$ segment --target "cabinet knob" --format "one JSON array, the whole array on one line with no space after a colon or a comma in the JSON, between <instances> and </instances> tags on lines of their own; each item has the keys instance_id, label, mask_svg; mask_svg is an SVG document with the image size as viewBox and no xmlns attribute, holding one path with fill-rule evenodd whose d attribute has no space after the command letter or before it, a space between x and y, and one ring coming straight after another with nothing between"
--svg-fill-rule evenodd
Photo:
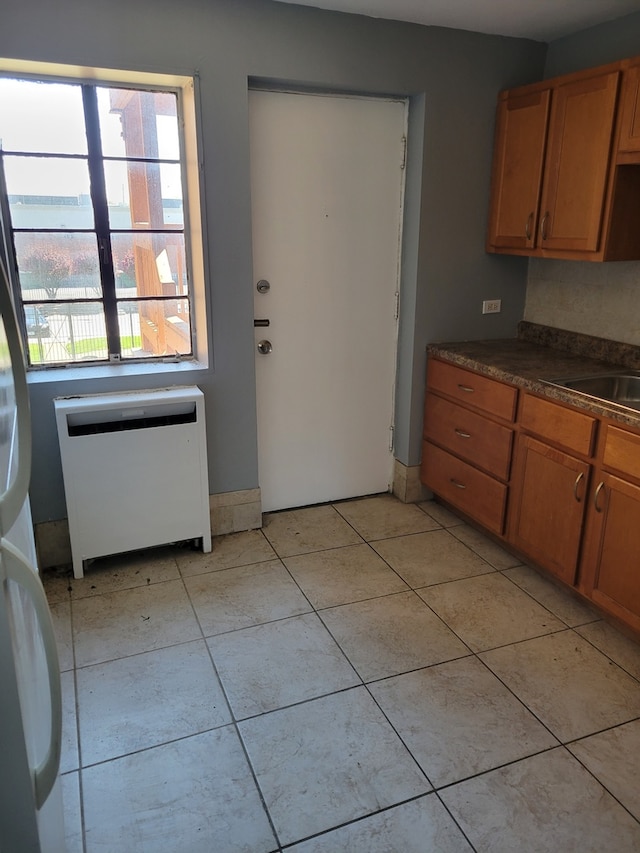
<instances>
[{"instance_id":1,"label":"cabinet knob","mask_svg":"<svg viewBox=\"0 0 640 853\"><path fill-rule=\"evenodd\" d=\"M577 476L574 485L574 494L575 500L579 503L583 502L581 498L578 493L578 488L581 481L584 477L584 473L580 472Z\"/></svg>"},{"instance_id":2,"label":"cabinet knob","mask_svg":"<svg viewBox=\"0 0 640 853\"><path fill-rule=\"evenodd\" d=\"M466 485L450 477L450 481L456 488L461 489L466 489Z\"/></svg>"},{"instance_id":3,"label":"cabinet knob","mask_svg":"<svg viewBox=\"0 0 640 853\"><path fill-rule=\"evenodd\" d=\"M468 433L458 428L454 428L454 430L455 434L464 439L468 439L471 438L471 434Z\"/></svg>"},{"instance_id":4,"label":"cabinet knob","mask_svg":"<svg viewBox=\"0 0 640 853\"><path fill-rule=\"evenodd\" d=\"M466 393L473 393L475 389L469 386L458 383L458 389Z\"/></svg>"}]
</instances>

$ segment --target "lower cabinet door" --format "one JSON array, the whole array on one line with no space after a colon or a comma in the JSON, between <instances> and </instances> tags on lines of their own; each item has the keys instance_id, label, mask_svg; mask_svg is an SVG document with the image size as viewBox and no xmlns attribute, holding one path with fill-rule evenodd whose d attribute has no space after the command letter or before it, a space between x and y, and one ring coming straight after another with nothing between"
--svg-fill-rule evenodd
<instances>
[{"instance_id":1,"label":"lower cabinet door","mask_svg":"<svg viewBox=\"0 0 640 853\"><path fill-rule=\"evenodd\" d=\"M593 586L590 592L592 599L609 611L622 618L638 630L640 626L640 487L608 474L604 474L594 494L594 518L598 525L596 538L590 538L592 552L585 555L587 565L591 564L591 582Z\"/></svg>"},{"instance_id":2,"label":"lower cabinet door","mask_svg":"<svg viewBox=\"0 0 640 853\"><path fill-rule=\"evenodd\" d=\"M493 532L501 535L503 531L506 506L507 486L426 440L423 444L421 472L421 481L437 495Z\"/></svg>"},{"instance_id":3,"label":"lower cabinet door","mask_svg":"<svg viewBox=\"0 0 640 853\"><path fill-rule=\"evenodd\" d=\"M590 467L587 463L525 435L521 435L518 443L514 481L517 485L512 496L509 521L509 541L518 549L568 583L573 584L576 576L588 489Z\"/></svg>"}]
</instances>

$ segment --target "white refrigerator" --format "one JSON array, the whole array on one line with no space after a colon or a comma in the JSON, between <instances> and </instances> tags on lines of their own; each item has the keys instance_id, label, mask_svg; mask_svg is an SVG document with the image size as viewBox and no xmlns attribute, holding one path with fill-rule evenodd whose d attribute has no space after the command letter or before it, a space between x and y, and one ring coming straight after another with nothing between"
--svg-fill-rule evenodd
<instances>
[{"instance_id":1,"label":"white refrigerator","mask_svg":"<svg viewBox=\"0 0 640 853\"><path fill-rule=\"evenodd\" d=\"M38 573L28 494L31 465L31 431L24 357L6 274L0 257L0 687L0 853L65 853L62 797L59 773L62 713L59 665L51 616Z\"/></svg>"}]
</instances>

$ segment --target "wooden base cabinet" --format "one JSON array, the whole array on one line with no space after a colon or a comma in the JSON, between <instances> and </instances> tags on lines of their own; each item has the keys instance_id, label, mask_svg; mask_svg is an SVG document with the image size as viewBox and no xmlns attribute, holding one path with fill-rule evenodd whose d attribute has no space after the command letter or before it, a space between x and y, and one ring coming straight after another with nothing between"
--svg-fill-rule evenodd
<instances>
[{"instance_id":1,"label":"wooden base cabinet","mask_svg":"<svg viewBox=\"0 0 640 853\"><path fill-rule=\"evenodd\" d=\"M594 497L594 521L585 555L585 573L588 577L586 592L594 602L640 631L640 487L608 474L603 475L596 488L597 493Z\"/></svg>"},{"instance_id":2,"label":"wooden base cabinet","mask_svg":"<svg viewBox=\"0 0 640 853\"><path fill-rule=\"evenodd\" d=\"M640 634L640 430L525 390L520 392L513 386L438 359L429 359L421 479L435 494L533 563L546 570Z\"/></svg>"},{"instance_id":3,"label":"wooden base cabinet","mask_svg":"<svg viewBox=\"0 0 640 853\"><path fill-rule=\"evenodd\" d=\"M507 487L502 483L426 440L423 444L423 454L421 470L421 480L444 500L475 520L488 530L498 535L503 533L506 507Z\"/></svg>"},{"instance_id":4,"label":"wooden base cabinet","mask_svg":"<svg viewBox=\"0 0 640 853\"><path fill-rule=\"evenodd\" d=\"M516 413L517 389L510 385L442 361L431 359L428 364L421 473L421 481L436 494L495 534L502 536L504 529L513 440L512 423Z\"/></svg>"},{"instance_id":5,"label":"wooden base cabinet","mask_svg":"<svg viewBox=\"0 0 640 853\"><path fill-rule=\"evenodd\" d=\"M592 455L594 451L597 422L595 417L549 400L527 393L522 396L519 417L520 430L516 452L509 520L508 539L514 547L567 583L574 585L577 573L587 504Z\"/></svg>"},{"instance_id":6,"label":"wooden base cabinet","mask_svg":"<svg viewBox=\"0 0 640 853\"><path fill-rule=\"evenodd\" d=\"M601 470L593 488L590 522L584 551L581 590L604 609L621 619L636 630L640 632L640 435L610 423L604 425Z\"/></svg>"},{"instance_id":7,"label":"wooden base cabinet","mask_svg":"<svg viewBox=\"0 0 640 853\"><path fill-rule=\"evenodd\" d=\"M519 440L514 479L515 484L510 513L509 539L516 548L569 584L575 583L582 536L590 468L589 464L524 434Z\"/></svg>"}]
</instances>

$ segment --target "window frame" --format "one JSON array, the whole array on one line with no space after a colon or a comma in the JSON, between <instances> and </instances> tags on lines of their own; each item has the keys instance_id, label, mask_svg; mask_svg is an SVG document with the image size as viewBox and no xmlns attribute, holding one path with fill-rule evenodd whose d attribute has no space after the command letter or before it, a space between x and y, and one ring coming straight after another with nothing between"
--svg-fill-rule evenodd
<instances>
[{"instance_id":1,"label":"window frame","mask_svg":"<svg viewBox=\"0 0 640 853\"><path fill-rule=\"evenodd\" d=\"M88 369L121 366L151 368L155 365L182 363L186 366L199 367L208 363L204 236L203 227L203 178L199 152L198 121L199 117L198 80L196 75L190 76L151 72L141 72L113 69L100 69L0 58L0 77L87 86L92 87L96 98L98 86L157 92L168 92L176 95L179 138L179 157L183 202L183 229L190 312L191 353L182 355L154 355L137 358L66 361L28 365L29 372L50 371L57 368L79 368L85 376ZM13 243L14 230L11 221L6 186L0 186L0 223L5 253L9 255L9 272L25 347L29 346L23 308L32 300L24 300L19 283ZM101 274L101 301L106 302L109 297ZM99 237L99 226L96 220L92 231ZM101 164L109 162L112 157L102 155ZM109 235L122 233L108 226ZM98 238L98 252L102 248ZM143 234L154 232L139 231Z\"/></svg>"}]
</instances>

